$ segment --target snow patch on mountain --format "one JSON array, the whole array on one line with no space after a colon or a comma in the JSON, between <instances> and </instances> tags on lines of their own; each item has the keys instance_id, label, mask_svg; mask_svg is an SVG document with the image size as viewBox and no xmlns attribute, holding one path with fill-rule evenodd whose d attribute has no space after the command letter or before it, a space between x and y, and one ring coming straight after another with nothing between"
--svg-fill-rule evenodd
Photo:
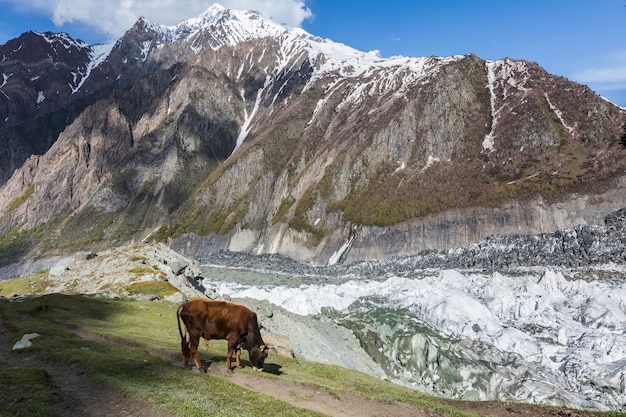
<instances>
[{"instance_id":1,"label":"snow patch on mountain","mask_svg":"<svg viewBox=\"0 0 626 417\"><path fill-rule=\"evenodd\" d=\"M72 48L81 49L89 47L86 43L80 40L76 40L74 39L66 33L63 32L57 33L48 32L42 33L35 32L51 45L55 52L58 45L63 47L68 50Z\"/></svg>"},{"instance_id":2,"label":"snow patch on mountain","mask_svg":"<svg viewBox=\"0 0 626 417\"><path fill-rule=\"evenodd\" d=\"M294 50L306 50L310 61L314 64L315 70L314 76L320 77L335 74L339 77L346 79L361 79L366 80L358 88L352 99L356 101L361 94L378 95L384 95L390 91L394 91L397 95L402 95L404 91L401 87L411 85L417 80L423 79L435 73L441 66L462 58L461 56L445 57L423 57L417 58L400 56L388 58L381 58L379 54L375 53L359 51L347 45L316 37L301 29L293 29L283 39L281 47L284 62L288 62ZM370 81L378 79L376 83Z\"/></svg>"},{"instance_id":3,"label":"snow patch on mountain","mask_svg":"<svg viewBox=\"0 0 626 417\"><path fill-rule=\"evenodd\" d=\"M488 82L487 85L490 95L491 117L491 128L489 133L485 137L483 141L483 152L490 152L495 150L495 133L500 116L505 112L506 106L511 104L506 100L515 92L522 91L520 101L524 100L525 94L528 90L525 86L530 78L526 62L522 61L516 61L508 59L493 61L486 61L485 65L486 69Z\"/></svg>"},{"instance_id":4,"label":"snow patch on mountain","mask_svg":"<svg viewBox=\"0 0 626 417\"><path fill-rule=\"evenodd\" d=\"M72 72L73 80L69 85L73 94L79 91L83 84L89 77L93 69L99 66L108 56L115 44L113 43L109 43L107 44L97 44L89 47L89 59L84 68L77 68L75 72Z\"/></svg>"},{"instance_id":5,"label":"snow patch on mountain","mask_svg":"<svg viewBox=\"0 0 626 417\"><path fill-rule=\"evenodd\" d=\"M0 88L4 87L7 83L10 77L12 77L14 75L13 73L9 74L4 74L3 72L2 77L3 75L2 85L1 83Z\"/></svg>"},{"instance_id":6,"label":"snow patch on mountain","mask_svg":"<svg viewBox=\"0 0 626 417\"><path fill-rule=\"evenodd\" d=\"M572 126L568 125L564 119L563 113L551 102L547 92L544 95L548 104L549 105L551 110L555 113L561 123L571 135L572 133L573 135L574 129Z\"/></svg>"},{"instance_id":7,"label":"snow patch on mountain","mask_svg":"<svg viewBox=\"0 0 626 417\"><path fill-rule=\"evenodd\" d=\"M244 122L241 128L241 130L236 142L236 145L232 153L233 155L237 150L243 143L249 132L250 124L254 117L259 107L259 106L263 92L269 84L270 79L268 77L265 82L264 86L258 90L255 102L252 110L250 114L248 114L245 104L245 95L243 89L241 94L244 104Z\"/></svg>"},{"instance_id":8,"label":"snow patch on mountain","mask_svg":"<svg viewBox=\"0 0 626 417\"><path fill-rule=\"evenodd\" d=\"M483 151L490 152L494 150L495 143L494 142L494 133L497 120L496 104L495 87L496 78L494 70L495 66L495 61L487 61L486 64L487 71L488 87L490 94L491 121L491 128L490 132L486 135L483 141Z\"/></svg>"}]
</instances>

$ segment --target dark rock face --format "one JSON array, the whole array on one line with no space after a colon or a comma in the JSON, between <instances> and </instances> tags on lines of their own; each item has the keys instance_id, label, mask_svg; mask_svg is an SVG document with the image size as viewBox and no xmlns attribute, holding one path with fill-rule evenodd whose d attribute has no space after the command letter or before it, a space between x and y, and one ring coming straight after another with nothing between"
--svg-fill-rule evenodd
<instances>
[{"instance_id":1,"label":"dark rock face","mask_svg":"<svg viewBox=\"0 0 626 417\"><path fill-rule=\"evenodd\" d=\"M114 45L89 45L64 33L41 33L30 31L0 46L0 72L4 78L0 80L0 166L0 184L5 183L30 155L43 155L57 139L60 133L76 119L87 107L108 96L118 89L126 90L131 88L136 81L158 70L159 63L152 60L146 63L147 56L160 40L160 36L142 18Z\"/></svg>"},{"instance_id":2,"label":"dark rock face","mask_svg":"<svg viewBox=\"0 0 626 417\"><path fill-rule=\"evenodd\" d=\"M3 77L0 82L0 184L4 183L23 162L31 155L43 155L56 140L61 131L70 123L90 104L110 93L115 78L109 67L103 66L94 69L89 67L95 58L95 48L62 33L39 33L30 31L0 46L0 73Z\"/></svg>"}]
</instances>

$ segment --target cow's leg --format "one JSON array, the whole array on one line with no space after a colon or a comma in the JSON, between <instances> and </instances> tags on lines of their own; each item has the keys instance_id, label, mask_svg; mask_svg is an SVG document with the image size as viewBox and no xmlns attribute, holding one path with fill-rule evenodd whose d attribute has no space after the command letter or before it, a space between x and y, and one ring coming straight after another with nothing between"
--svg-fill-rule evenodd
<instances>
[{"instance_id":1,"label":"cow's leg","mask_svg":"<svg viewBox=\"0 0 626 417\"><path fill-rule=\"evenodd\" d=\"M228 372L232 372L231 363L232 365L232 358L233 354L238 347L238 343L228 340L228 350L227 354L226 367ZM237 361L237 365L239 365L239 351L237 351L237 355L236 359Z\"/></svg>"},{"instance_id":2,"label":"cow's leg","mask_svg":"<svg viewBox=\"0 0 626 417\"><path fill-rule=\"evenodd\" d=\"M243 368L242 364L241 363L240 357L241 353L241 347L238 346L236 349L236 366L239 368Z\"/></svg>"},{"instance_id":3,"label":"cow's leg","mask_svg":"<svg viewBox=\"0 0 626 417\"><path fill-rule=\"evenodd\" d=\"M198 350L200 336L192 336L191 339L189 347L190 347L191 356L193 357L194 362L196 366L199 371L204 373L206 372L199 359Z\"/></svg>"},{"instance_id":4,"label":"cow's leg","mask_svg":"<svg viewBox=\"0 0 626 417\"><path fill-rule=\"evenodd\" d=\"M227 355L226 363L226 367L228 372L232 372L231 365L231 361L233 353L233 351L230 347L230 345L229 344Z\"/></svg>"},{"instance_id":5,"label":"cow's leg","mask_svg":"<svg viewBox=\"0 0 626 417\"><path fill-rule=\"evenodd\" d=\"M185 332L185 334L181 339L181 346L183 369L188 369L188 357L190 356L189 341L189 336L188 332Z\"/></svg>"},{"instance_id":6,"label":"cow's leg","mask_svg":"<svg viewBox=\"0 0 626 417\"><path fill-rule=\"evenodd\" d=\"M189 350L188 346L184 340L181 342L182 358L183 367L184 369L188 369L188 356L185 351L187 350L188 351Z\"/></svg>"}]
</instances>

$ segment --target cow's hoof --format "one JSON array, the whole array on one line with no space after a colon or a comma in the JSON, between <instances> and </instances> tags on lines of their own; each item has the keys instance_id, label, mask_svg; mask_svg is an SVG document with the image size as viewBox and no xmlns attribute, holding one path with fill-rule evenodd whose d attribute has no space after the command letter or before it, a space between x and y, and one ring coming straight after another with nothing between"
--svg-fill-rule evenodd
<instances>
[{"instance_id":1,"label":"cow's hoof","mask_svg":"<svg viewBox=\"0 0 626 417\"><path fill-rule=\"evenodd\" d=\"M227 369L227 373L230 374L234 374L234 369Z\"/></svg>"}]
</instances>

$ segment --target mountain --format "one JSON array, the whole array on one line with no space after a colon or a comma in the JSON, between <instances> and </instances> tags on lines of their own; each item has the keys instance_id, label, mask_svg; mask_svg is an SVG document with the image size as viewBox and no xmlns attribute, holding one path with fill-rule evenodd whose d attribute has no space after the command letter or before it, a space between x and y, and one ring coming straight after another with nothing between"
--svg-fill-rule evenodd
<instances>
[{"instance_id":1,"label":"mountain","mask_svg":"<svg viewBox=\"0 0 626 417\"><path fill-rule=\"evenodd\" d=\"M114 44L89 46L64 34L27 33L1 47L2 109L0 172L0 263L87 248L95 250L131 241L164 240L186 255L200 257L219 249L257 253L278 253L312 264L351 262L464 246L494 234L548 233L578 225L600 224L606 215L626 206L625 150L620 143L626 111L601 98L587 87L549 74L536 63L507 59L487 61L473 55L446 57L382 57L268 21L256 12L231 10L215 5L198 17L169 28L141 19Z\"/></svg>"},{"instance_id":2,"label":"mountain","mask_svg":"<svg viewBox=\"0 0 626 417\"><path fill-rule=\"evenodd\" d=\"M3 123L0 127L0 182L4 184L31 154L44 154L56 140L65 127L88 105L109 94L109 90L99 91L109 84L106 79L112 76L105 65L100 65L111 49L105 45L97 45L91 46L73 39L66 33L39 33L31 31L0 46L0 66L2 74L0 81L0 119Z\"/></svg>"}]
</instances>

